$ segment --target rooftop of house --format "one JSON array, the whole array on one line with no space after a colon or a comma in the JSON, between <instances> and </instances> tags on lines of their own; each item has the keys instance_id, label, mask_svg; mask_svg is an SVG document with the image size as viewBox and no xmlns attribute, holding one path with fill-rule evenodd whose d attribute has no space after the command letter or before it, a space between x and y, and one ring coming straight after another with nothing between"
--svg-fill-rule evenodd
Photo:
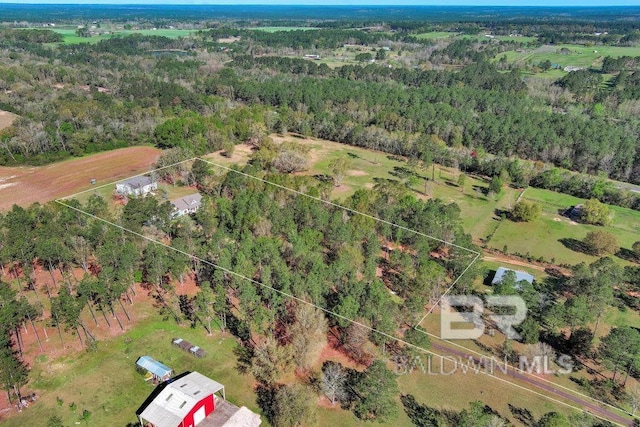
<instances>
[{"instance_id":1,"label":"rooftop of house","mask_svg":"<svg viewBox=\"0 0 640 427\"><path fill-rule=\"evenodd\" d=\"M197 207L201 204L202 195L198 193L187 195L177 199L172 200L171 202L177 210L182 210L191 209Z\"/></svg>"},{"instance_id":2,"label":"rooftop of house","mask_svg":"<svg viewBox=\"0 0 640 427\"><path fill-rule=\"evenodd\" d=\"M157 181L154 180L148 176L136 176L138 177L133 177L128 179L121 182L121 184L127 185L133 188L140 188L153 183Z\"/></svg>"},{"instance_id":3,"label":"rooftop of house","mask_svg":"<svg viewBox=\"0 0 640 427\"><path fill-rule=\"evenodd\" d=\"M516 283L522 281L526 281L532 284L534 280L534 276L526 272L513 270L503 267L499 267L496 272L494 277L492 281L492 285L501 282L506 272L510 271L514 271L516 275Z\"/></svg>"}]
</instances>

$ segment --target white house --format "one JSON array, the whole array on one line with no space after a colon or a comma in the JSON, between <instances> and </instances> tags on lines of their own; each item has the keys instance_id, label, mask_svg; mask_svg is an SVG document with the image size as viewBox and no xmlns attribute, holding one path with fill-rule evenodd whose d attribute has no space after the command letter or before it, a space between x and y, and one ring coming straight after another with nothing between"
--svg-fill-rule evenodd
<instances>
[{"instance_id":1,"label":"white house","mask_svg":"<svg viewBox=\"0 0 640 427\"><path fill-rule=\"evenodd\" d=\"M158 184L156 180L148 176L140 176L131 178L116 184L116 193L123 195L145 196L158 189Z\"/></svg>"},{"instance_id":2,"label":"white house","mask_svg":"<svg viewBox=\"0 0 640 427\"><path fill-rule=\"evenodd\" d=\"M189 214L194 213L199 209L201 205L202 195L198 193L194 193L171 201L174 209L172 213L173 217L177 217Z\"/></svg>"}]
</instances>

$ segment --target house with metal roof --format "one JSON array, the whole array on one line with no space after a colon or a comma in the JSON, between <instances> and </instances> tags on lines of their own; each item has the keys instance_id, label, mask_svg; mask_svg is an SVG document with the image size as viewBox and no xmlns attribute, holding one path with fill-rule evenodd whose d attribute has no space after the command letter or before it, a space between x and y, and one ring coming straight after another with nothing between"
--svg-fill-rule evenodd
<instances>
[{"instance_id":1,"label":"house with metal roof","mask_svg":"<svg viewBox=\"0 0 640 427\"><path fill-rule=\"evenodd\" d=\"M147 379L152 379L155 381L165 381L169 379L173 375L173 370L165 365L148 356L140 356L136 362L136 365L141 369L148 372L149 375Z\"/></svg>"},{"instance_id":2,"label":"house with metal roof","mask_svg":"<svg viewBox=\"0 0 640 427\"><path fill-rule=\"evenodd\" d=\"M173 208L172 217L178 217L194 213L200 208L202 199L202 195L198 193L194 193L171 201Z\"/></svg>"},{"instance_id":3,"label":"house with metal roof","mask_svg":"<svg viewBox=\"0 0 640 427\"><path fill-rule=\"evenodd\" d=\"M188 371L158 385L136 412L141 426L164 427L210 427L235 426L258 427L261 422L260 416L250 411L244 407L240 408L226 401L224 385L217 382L197 372L188 372Z\"/></svg>"},{"instance_id":4,"label":"house with metal roof","mask_svg":"<svg viewBox=\"0 0 640 427\"><path fill-rule=\"evenodd\" d=\"M150 193L157 190L158 186L158 182L154 178L147 176L137 176L123 181L116 184L116 193L125 196L145 196Z\"/></svg>"},{"instance_id":5,"label":"house with metal roof","mask_svg":"<svg viewBox=\"0 0 640 427\"><path fill-rule=\"evenodd\" d=\"M517 285L522 281L525 281L533 285L534 276L526 272L513 270L503 267L499 267L496 272L494 277L491 283L494 285L501 282L503 279L505 274L509 271L513 271L516 276L516 283L515 288L519 290L521 286Z\"/></svg>"}]
</instances>

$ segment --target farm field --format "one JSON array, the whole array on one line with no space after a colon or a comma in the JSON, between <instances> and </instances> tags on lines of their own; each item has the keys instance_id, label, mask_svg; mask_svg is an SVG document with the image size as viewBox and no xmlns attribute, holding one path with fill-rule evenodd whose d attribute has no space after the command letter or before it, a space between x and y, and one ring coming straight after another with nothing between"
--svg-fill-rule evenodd
<instances>
[{"instance_id":1,"label":"farm field","mask_svg":"<svg viewBox=\"0 0 640 427\"><path fill-rule=\"evenodd\" d=\"M160 154L160 150L150 147L129 147L68 160L41 167L0 167L0 211L6 211L14 204L27 206L35 202L45 203L51 200L91 188L91 179L96 179L98 185L129 177L149 170L157 160Z\"/></svg>"},{"instance_id":2,"label":"farm field","mask_svg":"<svg viewBox=\"0 0 640 427\"><path fill-rule=\"evenodd\" d=\"M198 31L199 30L162 29L152 30L151 29L139 30L128 30L120 29L112 31L110 34L103 34L90 37L80 37L76 35L76 29L64 28L48 28L64 36L64 44L92 43L96 43L102 40L120 36L126 36L134 34L163 36L171 38L186 37ZM109 31L105 27L99 30L102 31Z\"/></svg>"},{"instance_id":3,"label":"farm field","mask_svg":"<svg viewBox=\"0 0 640 427\"><path fill-rule=\"evenodd\" d=\"M434 39L445 38L454 37L458 35L458 33L453 32L435 31L431 31L433 32L429 32L417 34L414 36L419 39Z\"/></svg>"},{"instance_id":4,"label":"farm field","mask_svg":"<svg viewBox=\"0 0 640 427\"><path fill-rule=\"evenodd\" d=\"M272 33L282 31L294 31L298 30L302 31L315 30L319 28L315 27L306 27L284 26L266 26L264 27L252 27L248 28L249 30L262 31Z\"/></svg>"},{"instance_id":5,"label":"farm field","mask_svg":"<svg viewBox=\"0 0 640 427\"><path fill-rule=\"evenodd\" d=\"M490 34L483 33L478 35L461 35L458 37L465 39L472 39L480 42L485 41L491 40L508 41L512 41L522 43L528 43L537 41L537 37L529 36L524 36L494 35L491 37L489 37Z\"/></svg>"}]
</instances>

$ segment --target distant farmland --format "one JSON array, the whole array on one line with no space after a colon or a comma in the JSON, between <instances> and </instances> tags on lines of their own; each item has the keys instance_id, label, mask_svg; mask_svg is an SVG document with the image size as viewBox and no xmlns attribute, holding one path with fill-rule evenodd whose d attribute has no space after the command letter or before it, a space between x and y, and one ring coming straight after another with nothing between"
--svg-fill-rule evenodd
<instances>
[{"instance_id":1,"label":"distant farmland","mask_svg":"<svg viewBox=\"0 0 640 427\"><path fill-rule=\"evenodd\" d=\"M150 147L130 147L64 161L41 167L0 167L0 211L6 211L14 204L27 206L35 202L45 203L54 199L92 188L91 179L96 179L99 185L148 171L157 160L160 154L160 150Z\"/></svg>"},{"instance_id":2,"label":"distant farmland","mask_svg":"<svg viewBox=\"0 0 640 427\"><path fill-rule=\"evenodd\" d=\"M161 29L153 30L152 29L132 30L117 29L112 31L104 28L99 31L109 31L109 34L100 34L89 37L81 37L76 35L76 28L48 28L51 30L64 36L63 44L96 43L102 40L109 39L113 37L118 37L127 36L135 34L161 36L171 38L187 37L200 30Z\"/></svg>"}]
</instances>

